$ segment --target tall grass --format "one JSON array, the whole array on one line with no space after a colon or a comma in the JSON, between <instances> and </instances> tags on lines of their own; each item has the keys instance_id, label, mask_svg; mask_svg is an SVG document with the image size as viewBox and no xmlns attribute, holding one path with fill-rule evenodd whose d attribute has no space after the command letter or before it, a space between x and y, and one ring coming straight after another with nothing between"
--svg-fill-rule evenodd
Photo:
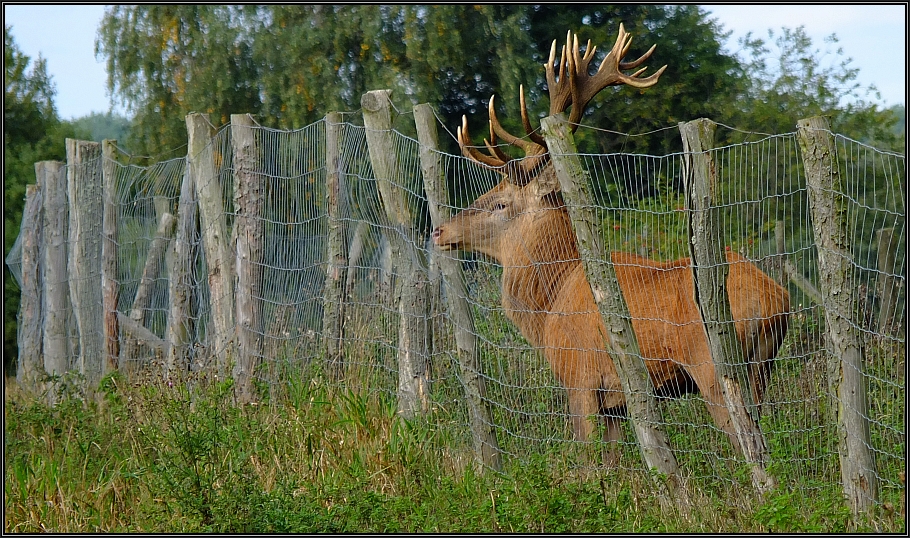
<instances>
[{"instance_id":1,"label":"tall grass","mask_svg":"<svg viewBox=\"0 0 910 538\"><path fill-rule=\"evenodd\" d=\"M84 398L72 390L53 408L18 390L13 380L7 379L4 442L5 459L4 532L629 532L904 531L899 496L893 495L865 520L853 522L835 483L817 487L812 498L799 497L785 486L762 499L744 487L721 496L695 477L686 478L694 507L687 516L662 508L648 476L631 468L606 469L583 464L584 445L553 444L524 458L508 458L502 474L477 469L460 420L448 420L444 406L434 407L432 420L411 423L396 416L396 401L381 391L338 389L318 375L291 377L281 393L256 405L234 406L231 382L197 381L192 384L170 384L154 378L131 384L116 374L103 379L98 399ZM705 465L696 452L681 455L685 465ZM636 449L630 444L625 458L636 458ZM784 477L789 469L777 468L774 473Z\"/></svg>"}]
</instances>

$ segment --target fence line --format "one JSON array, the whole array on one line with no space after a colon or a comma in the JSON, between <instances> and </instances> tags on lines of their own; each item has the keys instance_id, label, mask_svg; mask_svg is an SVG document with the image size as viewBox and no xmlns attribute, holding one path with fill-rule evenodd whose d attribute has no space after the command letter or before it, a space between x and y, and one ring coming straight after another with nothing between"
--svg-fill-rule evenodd
<instances>
[{"instance_id":1,"label":"fence line","mask_svg":"<svg viewBox=\"0 0 910 538\"><path fill-rule=\"evenodd\" d=\"M282 396L291 376L319 378L336 387L396 398L402 415L444 426L485 465L498 468L501 456L521 458L572 438L566 396L544 358L523 339L501 306L501 267L485 258L442 252L429 246L429 231L498 183L497 173L430 146L426 125L417 129L419 141L402 135L388 113L389 93L373 92L364 96L364 125L334 115L297 131L268 130L236 114L229 128L214 131L204 115L188 115L188 156L143 167L118 163L111 146L68 141L69 163L36 163L37 187L30 188L20 236L6 260L21 286L19 381L54 398L54 384L41 378L79 371L91 385L115 367L134 378L153 371L177 379L200 372L234 378L239 401ZM725 147L702 149L714 162L713 210L719 226L713 245L743 254L790 291L790 328L775 358L765 396L755 403L754 429L765 438L765 452L748 457L773 476L776 463L786 461L791 472L775 479L803 492L842 482L857 511L900 498L905 436L905 158L833 134L829 165L844 186L811 187L798 131ZM689 221L697 212L680 190L689 153L660 156L566 152L581 168L590 200L572 199L562 186L571 211L582 206L602 247L581 251L582 262L606 265L600 252L624 251L663 261L689 256ZM700 395L666 401L646 412L628 409L636 424L665 431L666 445L682 477L706 478L727 490L741 486L723 431L711 421ZM812 195L819 189L837 198L845 228L840 252L815 237ZM842 287L855 295L846 305L833 301L824 266L832 255L848 267ZM865 451L861 492L850 492L857 480L839 447L845 436L851 453ZM653 467L631 442L621 442L618 465L635 469ZM849 373L866 393L866 408L851 403L837 383ZM843 362L832 332L853 333L855 354ZM655 404L653 387L627 387L627 400ZM726 267L723 256L696 268Z\"/></svg>"}]
</instances>

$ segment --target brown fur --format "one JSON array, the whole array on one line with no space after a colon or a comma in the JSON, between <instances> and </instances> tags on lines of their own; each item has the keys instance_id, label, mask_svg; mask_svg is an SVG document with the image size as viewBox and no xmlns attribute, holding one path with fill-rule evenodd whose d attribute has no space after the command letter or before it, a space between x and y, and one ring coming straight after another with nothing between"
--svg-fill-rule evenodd
<instances>
[{"instance_id":1,"label":"brown fur","mask_svg":"<svg viewBox=\"0 0 910 538\"><path fill-rule=\"evenodd\" d=\"M521 188L505 180L432 233L435 244L443 250L459 249L478 252L496 259L503 267L503 308L533 346L542 349L559 382L566 388L575 437L580 440L589 439L595 426L587 417L602 413L605 423L604 440L615 441L621 436L616 416L625 401L616 369L602 342L606 329L597 308L578 255L574 231L560 195L536 180ZM717 425L727 433L735 447L739 449L715 374L704 327L695 303L690 258L661 263L629 253L615 252L611 255L622 292L632 317L632 325L653 384L660 394L678 395L691 380L700 390ZM756 401L760 401L767 381L770 365L787 330L790 294L741 255L727 251L727 260L730 264L727 285L737 335L749 364L752 388Z\"/></svg>"}]
</instances>

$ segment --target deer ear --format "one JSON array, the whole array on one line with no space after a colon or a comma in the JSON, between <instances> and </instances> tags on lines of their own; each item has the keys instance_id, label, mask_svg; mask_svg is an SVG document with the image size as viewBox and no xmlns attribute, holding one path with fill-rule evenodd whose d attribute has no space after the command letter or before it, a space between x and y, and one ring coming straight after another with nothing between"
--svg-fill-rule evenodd
<instances>
[{"instance_id":1,"label":"deer ear","mask_svg":"<svg viewBox=\"0 0 910 538\"><path fill-rule=\"evenodd\" d=\"M559 192L561 187L556 174L555 169L551 164L543 168L537 176L528 183L526 187L530 193L539 198L542 198L554 192Z\"/></svg>"}]
</instances>

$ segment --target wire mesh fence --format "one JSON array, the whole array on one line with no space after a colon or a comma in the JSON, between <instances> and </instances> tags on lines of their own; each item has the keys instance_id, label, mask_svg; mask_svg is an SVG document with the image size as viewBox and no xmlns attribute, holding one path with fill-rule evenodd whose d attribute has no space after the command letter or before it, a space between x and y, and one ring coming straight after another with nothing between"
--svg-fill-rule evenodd
<instances>
[{"instance_id":1,"label":"wire mesh fence","mask_svg":"<svg viewBox=\"0 0 910 538\"><path fill-rule=\"evenodd\" d=\"M415 376L423 379L419 417L449 431L453 444L468 447L474 426L458 331L471 332L483 403L498 449L507 458L524 459L541 452L600 445L599 435L579 439L576 423L588 421L573 408L570 375L560 373L553 358L527 335L547 332L544 319L585 313L557 307L567 276L557 270L565 262L579 263L573 234L557 238L567 244L546 244L509 228L492 247L483 242L490 221L469 221L462 239L476 245L474 253L436 247L420 152L428 149L399 128L411 115L399 114L390 132L393 172L377 174L365 127L354 113L335 124L324 120L292 132L252 125L253 151L241 167L232 128L219 129L204 144L205 150L145 167L125 165L109 154L78 165L101 172L102 163L113 163L115 191L103 197L115 209L116 236L96 255L115 256L115 273L95 269L83 279L117 281L115 330L98 321L78 323L77 307L103 313L103 297L96 292L87 306L67 301L62 323L66 345L53 347L46 324L52 312L22 313L20 319L46 328L35 348L20 341L20 366L34 360L50 375L86 367L86 338L114 337L118 344L111 364L137 378L149 373L176 378L194 371L227 376L244 355L250 357L252 390L258 399L280 399L297 383L315 380L350 390L399 399L409 381L402 374L403 348ZM726 251L739 254L789 293L788 329L766 359L770 370L756 416L767 442L769 472L792 489L806 492L840 483L837 381L829 376L832 351L825 316L834 308L819 289L818 255L801 152L795 131L710 150L716 171L715 210L722 225L720 241ZM700 328L667 307L692 300L688 287L670 288L666 277L689 266L667 263L690 256L689 206L683 184L685 155L577 154L594 195L590 203L606 252L627 252L654 262L614 261L619 272L648 267L631 286L638 292L646 316L632 314L632 324L661 323L660 342L638 342L643 349L661 348L665 354L645 355L665 377L665 390L658 390L660 419L684 475L723 495L733 487L747 487L737 453L688 367L712 357L694 357L671 338ZM866 421L880 489L877 502L895 501L904 489L900 478L905 462L905 158L836 134L833 166L844 188L833 193L846 223L853 304L850 311L836 312L862 334L862 373L867 395ZM430 149L450 195L440 203L446 215L480 213L493 218L504 208L471 204L484 193L503 188L501 174L464 157ZM33 263L25 254L30 231L65 238L69 252L83 239L53 220L58 208L42 201L42 213L28 220L6 262L26 293L25 264L36 263L45 280L34 289L46 309L54 292L47 279L51 247ZM537 280L508 279L504 273L517 270L495 259L494 252L529 253L575 251L575 259L532 264ZM618 467L646 471L631 424L621 421ZM600 403L593 413L624 414L618 382L593 386ZM237 306L242 291L251 294L255 322L245 326ZM464 280L452 288L440 268L446 259L456 260ZM259 194L253 207L238 184L241 171ZM544 304L521 304L522 286L533 286ZM452 314L456 298L469 306L471 326ZM90 212L95 243L101 243L101 209ZM257 229L251 249L241 252L237 235ZM45 200L61 185L38 177ZM561 197L544 192L547 204L561 208ZM241 273L255 279L249 290L240 289ZM400 196L398 212L390 211L390 191ZM329 288L341 289L336 303L327 304ZM340 230L340 247L331 247L331 230ZM766 318L748 313L736 318L744 323ZM55 365L52 354L64 352L64 368ZM337 137L337 151L327 156L331 137ZM205 203L221 208L213 220ZM340 352L332 354L330 344L338 336ZM251 330L252 339L240 338L240 330ZM212 173L198 172L207 161ZM602 464L596 455L587 465Z\"/></svg>"}]
</instances>

